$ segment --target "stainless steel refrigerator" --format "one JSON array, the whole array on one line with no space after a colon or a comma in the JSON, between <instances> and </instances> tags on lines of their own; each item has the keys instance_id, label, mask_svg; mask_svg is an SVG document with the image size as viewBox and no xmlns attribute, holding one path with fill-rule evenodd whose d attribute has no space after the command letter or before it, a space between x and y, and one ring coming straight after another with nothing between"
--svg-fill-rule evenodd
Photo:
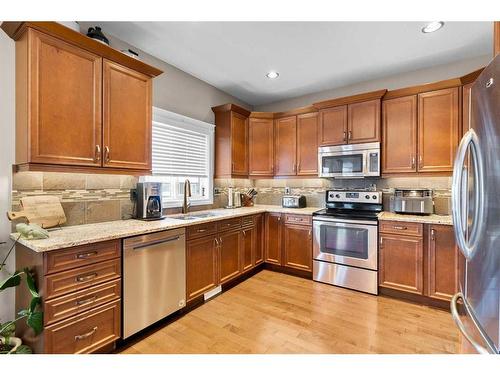
<instances>
[{"instance_id":1,"label":"stainless steel refrigerator","mask_svg":"<svg viewBox=\"0 0 500 375\"><path fill-rule=\"evenodd\" d=\"M465 272L460 287L460 292L453 297L451 304L451 310L453 318L463 335L477 352L499 354L500 350L500 54L484 70L472 86L470 97L470 118L464 120L464 127L468 124L470 128L461 141L456 157L453 171L452 194L453 221L456 241L465 258Z\"/></svg>"}]
</instances>

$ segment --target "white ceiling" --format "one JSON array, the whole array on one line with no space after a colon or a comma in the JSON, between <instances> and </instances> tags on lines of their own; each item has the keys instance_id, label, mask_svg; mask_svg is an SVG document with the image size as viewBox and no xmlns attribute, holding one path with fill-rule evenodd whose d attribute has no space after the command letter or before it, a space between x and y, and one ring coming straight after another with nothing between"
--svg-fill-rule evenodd
<instances>
[{"instance_id":1,"label":"white ceiling","mask_svg":"<svg viewBox=\"0 0 500 375\"><path fill-rule=\"evenodd\" d=\"M420 31L425 22L101 22L94 22L101 25L104 33L109 33L252 105L259 105L399 73L411 71L492 53L492 22L447 22L442 29L434 33L424 34ZM279 79L271 80L264 76L269 70L277 70L280 74Z\"/></svg>"}]
</instances>

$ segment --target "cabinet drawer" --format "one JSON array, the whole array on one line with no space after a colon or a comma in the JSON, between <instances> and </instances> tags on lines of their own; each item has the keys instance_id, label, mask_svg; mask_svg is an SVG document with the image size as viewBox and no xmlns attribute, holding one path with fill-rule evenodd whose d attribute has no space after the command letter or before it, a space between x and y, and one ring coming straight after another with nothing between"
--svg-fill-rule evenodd
<instances>
[{"instance_id":1,"label":"cabinet drawer","mask_svg":"<svg viewBox=\"0 0 500 375\"><path fill-rule=\"evenodd\" d=\"M47 274L58 272L107 260L120 257L120 240L115 240L86 245L84 245L71 248L53 251L46 253L44 264L44 272Z\"/></svg>"},{"instance_id":2,"label":"cabinet drawer","mask_svg":"<svg viewBox=\"0 0 500 375\"><path fill-rule=\"evenodd\" d=\"M312 216L304 215L285 214L285 223L288 224L295 224L312 225Z\"/></svg>"},{"instance_id":3,"label":"cabinet drawer","mask_svg":"<svg viewBox=\"0 0 500 375\"><path fill-rule=\"evenodd\" d=\"M88 266L83 267L46 276L46 299L48 299L68 293L73 292L108 281L118 278L121 274L120 259L115 259L109 261L103 262Z\"/></svg>"},{"instance_id":4,"label":"cabinet drawer","mask_svg":"<svg viewBox=\"0 0 500 375\"><path fill-rule=\"evenodd\" d=\"M242 221L242 226L249 227L254 225L254 216L246 216L241 219Z\"/></svg>"},{"instance_id":5,"label":"cabinet drawer","mask_svg":"<svg viewBox=\"0 0 500 375\"><path fill-rule=\"evenodd\" d=\"M46 301L44 305L44 321L45 325L49 325L61 320L89 310L103 304L120 298L121 292L121 278L116 280L85 289L80 291Z\"/></svg>"},{"instance_id":6,"label":"cabinet drawer","mask_svg":"<svg viewBox=\"0 0 500 375\"><path fill-rule=\"evenodd\" d=\"M215 234L217 231L217 225L216 221L211 223L206 223L188 227L186 232L187 234L187 239L191 239L203 237L209 235Z\"/></svg>"},{"instance_id":7,"label":"cabinet drawer","mask_svg":"<svg viewBox=\"0 0 500 375\"><path fill-rule=\"evenodd\" d=\"M415 236L423 236L423 224L419 223L406 222L400 221L380 221L380 227L379 231L383 233L402 234L410 235Z\"/></svg>"},{"instance_id":8,"label":"cabinet drawer","mask_svg":"<svg viewBox=\"0 0 500 375\"><path fill-rule=\"evenodd\" d=\"M235 229L239 229L241 226L241 218L231 218L233 219L229 219L218 222L218 231L225 231Z\"/></svg>"},{"instance_id":9,"label":"cabinet drawer","mask_svg":"<svg viewBox=\"0 0 500 375\"><path fill-rule=\"evenodd\" d=\"M120 301L118 300L70 318L50 326L45 327L44 331L45 341L45 353L67 354L88 353L94 352L100 348L117 340L120 336Z\"/></svg>"}]
</instances>

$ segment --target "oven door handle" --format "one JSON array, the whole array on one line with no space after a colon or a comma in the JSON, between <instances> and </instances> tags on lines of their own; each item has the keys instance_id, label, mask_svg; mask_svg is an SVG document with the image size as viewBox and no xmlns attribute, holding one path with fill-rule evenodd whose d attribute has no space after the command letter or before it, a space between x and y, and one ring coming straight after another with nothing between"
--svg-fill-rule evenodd
<instances>
[{"instance_id":1,"label":"oven door handle","mask_svg":"<svg viewBox=\"0 0 500 375\"><path fill-rule=\"evenodd\" d=\"M351 224L362 225L378 226L378 221L361 220L345 219L332 218L320 217L314 217L313 219L313 223L319 223L323 222L328 223Z\"/></svg>"}]
</instances>

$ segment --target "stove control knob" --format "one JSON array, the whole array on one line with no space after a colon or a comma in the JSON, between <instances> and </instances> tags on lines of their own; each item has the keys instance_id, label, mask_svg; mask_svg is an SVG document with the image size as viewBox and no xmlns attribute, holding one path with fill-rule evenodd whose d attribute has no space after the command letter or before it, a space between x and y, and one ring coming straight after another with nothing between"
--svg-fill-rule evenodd
<instances>
[{"instance_id":1,"label":"stove control knob","mask_svg":"<svg viewBox=\"0 0 500 375\"><path fill-rule=\"evenodd\" d=\"M340 194L336 194L335 196L338 200L340 198Z\"/></svg>"},{"instance_id":2,"label":"stove control knob","mask_svg":"<svg viewBox=\"0 0 500 375\"><path fill-rule=\"evenodd\" d=\"M372 197L373 199L377 199L377 195L373 195Z\"/></svg>"},{"instance_id":3,"label":"stove control knob","mask_svg":"<svg viewBox=\"0 0 500 375\"><path fill-rule=\"evenodd\" d=\"M365 199L370 199L370 196L369 195L365 195Z\"/></svg>"}]
</instances>

